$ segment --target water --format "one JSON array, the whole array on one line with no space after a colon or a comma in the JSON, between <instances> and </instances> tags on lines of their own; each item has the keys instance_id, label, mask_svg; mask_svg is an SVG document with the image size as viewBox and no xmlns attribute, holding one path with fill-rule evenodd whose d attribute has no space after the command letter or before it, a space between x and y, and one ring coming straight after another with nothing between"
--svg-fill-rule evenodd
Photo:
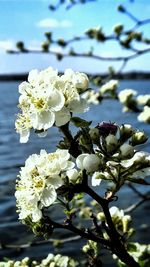
<instances>
[{"instance_id":1,"label":"water","mask_svg":"<svg viewBox=\"0 0 150 267\"><path fill-rule=\"evenodd\" d=\"M24 165L25 160L31 153L39 153L40 149L45 149L50 152L55 150L55 148L60 137L60 133L54 127L50 130L46 138L38 138L35 134L31 135L29 142L26 144L20 144L18 134L16 134L14 127L14 122L18 111L17 106L19 94L18 93L18 86L20 82L0 82L1 103L0 104L0 239L2 244L23 244L31 240L35 240L35 238L31 232L24 226L18 222L15 205L14 190L16 177L19 171L20 166ZM102 121L113 121L119 124L126 123L130 123L135 127L145 131L150 137L150 126L143 123L139 123L136 119L136 114L127 113L123 114L121 113L122 105L115 101L106 101L100 105L91 107L90 113L84 114L83 117L88 120L92 120L94 125ZM50 242L39 246L34 246L24 250L8 249L5 248L0 250L0 260L5 256L17 259L27 255L36 258L42 256L46 256L49 252L53 252L53 248ZM148 243L148 239L147 228L146 228L140 224L148 224L148 218L147 214L148 210L148 202L147 202L134 212L135 221L138 228L138 239L142 242ZM149 93L150 87L150 80L134 81L120 81L120 89L130 88L138 90L140 94ZM71 243L65 243L64 247L60 250L63 254L67 254L78 258L82 254L79 254L78 249L84 242L79 240ZM132 191L126 188L121 191L123 201L120 200L120 205L124 208L136 201L137 197ZM54 238L65 238L72 235L70 233L58 231L54 236ZM60 219L59 210L54 207L52 210L52 215L58 220ZM145 150L150 151L150 141L144 147ZM114 266L109 263L109 258L106 259L107 264L103 266ZM144 186L140 186L140 190L144 192L147 188Z\"/></svg>"}]
</instances>

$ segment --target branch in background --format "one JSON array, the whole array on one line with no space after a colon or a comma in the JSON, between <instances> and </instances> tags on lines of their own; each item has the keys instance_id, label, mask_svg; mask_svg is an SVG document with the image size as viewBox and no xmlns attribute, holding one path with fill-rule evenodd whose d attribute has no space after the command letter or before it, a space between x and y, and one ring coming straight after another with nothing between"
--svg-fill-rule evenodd
<instances>
[{"instance_id":1,"label":"branch in background","mask_svg":"<svg viewBox=\"0 0 150 267\"><path fill-rule=\"evenodd\" d=\"M136 203L130 206L126 209L123 211L126 213L131 213L132 212L140 206L147 201L150 201L150 196L146 196L146 194L144 199L142 199Z\"/></svg>"},{"instance_id":2,"label":"branch in background","mask_svg":"<svg viewBox=\"0 0 150 267\"><path fill-rule=\"evenodd\" d=\"M133 41L141 44L150 45L150 40L142 36L142 32L134 31L138 28L146 24L150 23L150 19L139 20L125 8L121 4L118 8L118 10L126 15L133 20L135 24L133 27L127 30L124 30L124 26L120 24L114 27L114 33L109 35L105 35L102 30L102 28L92 28L86 31L85 36L77 36L72 38L68 40L64 40L62 37L57 40L53 40L51 32L45 32L46 41L41 44L41 50L37 50L27 49L22 41L17 42L16 46L18 50L12 50L7 52L17 54L22 53L44 53L51 54L56 56L58 60L62 60L64 57L68 57L70 56L80 58L80 57L85 58L90 58L94 60L105 61L118 61L122 62L121 67L114 74L121 74L128 62L133 59L150 52L150 47L143 49L138 49L133 45ZM85 51L81 53L76 52L74 48L70 47L71 44L78 42L85 42L88 41L95 41L99 43L103 43L109 41L114 41L119 44L121 48L131 51L131 54L127 56L121 56L107 57L94 53L94 48L92 47L89 51ZM57 52L52 50L51 47L52 44L56 45L62 49L69 47L67 52ZM61 4L65 4L65 0L59 1L57 5L53 6L52 10L56 10ZM70 4L73 5L80 3L84 4L90 1L70 1Z\"/></svg>"},{"instance_id":3,"label":"branch in background","mask_svg":"<svg viewBox=\"0 0 150 267\"><path fill-rule=\"evenodd\" d=\"M144 193L143 195L139 190L136 190L138 189L134 187L132 183L128 182L130 183L127 184L130 189L135 193L136 193L138 197L145 199L147 198Z\"/></svg>"},{"instance_id":4,"label":"branch in background","mask_svg":"<svg viewBox=\"0 0 150 267\"><path fill-rule=\"evenodd\" d=\"M53 5L54 4L50 4L49 9L52 11L56 11L62 4L66 4L66 10L68 10L78 4L85 4L90 2L94 2L98 0L71 0L67 1L63 0L59 0L57 4Z\"/></svg>"},{"instance_id":5,"label":"branch in background","mask_svg":"<svg viewBox=\"0 0 150 267\"><path fill-rule=\"evenodd\" d=\"M8 244L0 243L0 249L16 249L16 250L20 249L24 249L28 248L32 246L32 247L45 244L53 243L62 244L75 241L81 239L81 236L80 236L76 235L78 236L73 236L68 238L60 239L62 240L58 239L51 238L47 240L33 241L28 242L30 243L20 244Z\"/></svg>"},{"instance_id":6,"label":"branch in background","mask_svg":"<svg viewBox=\"0 0 150 267\"><path fill-rule=\"evenodd\" d=\"M132 212L140 206L147 201L150 201L150 197L149 192L146 194L141 193L138 189L134 187L132 183L128 182L127 185L140 199L141 197L141 199L132 205L128 207L128 208L123 211L126 213L130 213Z\"/></svg>"}]
</instances>

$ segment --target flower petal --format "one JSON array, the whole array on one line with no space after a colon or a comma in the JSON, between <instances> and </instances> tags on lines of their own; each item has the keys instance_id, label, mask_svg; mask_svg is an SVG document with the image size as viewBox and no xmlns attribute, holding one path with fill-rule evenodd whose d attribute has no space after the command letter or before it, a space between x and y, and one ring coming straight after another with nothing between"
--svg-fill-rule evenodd
<instances>
[{"instance_id":1,"label":"flower petal","mask_svg":"<svg viewBox=\"0 0 150 267\"><path fill-rule=\"evenodd\" d=\"M54 112L48 111L42 111L44 112L36 113L32 113L30 116L31 122L33 126L34 129L41 130L43 129L46 130L51 127L52 127L55 121L55 116Z\"/></svg>"},{"instance_id":2,"label":"flower petal","mask_svg":"<svg viewBox=\"0 0 150 267\"><path fill-rule=\"evenodd\" d=\"M92 186L99 186L102 180L99 176L100 176L100 173L99 172L95 172L92 176L92 181L91 179Z\"/></svg>"},{"instance_id":3,"label":"flower petal","mask_svg":"<svg viewBox=\"0 0 150 267\"><path fill-rule=\"evenodd\" d=\"M50 94L48 101L48 104L52 110L57 111L61 110L63 108L65 101L65 99L62 93L59 91L55 89L56 90L53 90Z\"/></svg>"},{"instance_id":4,"label":"flower petal","mask_svg":"<svg viewBox=\"0 0 150 267\"><path fill-rule=\"evenodd\" d=\"M64 125L70 120L71 116L69 110L65 107L64 106L61 110L55 113L55 122L56 126L59 126L57 127Z\"/></svg>"},{"instance_id":5,"label":"flower petal","mask_svg":"<svg viewBox=\"0 0 150 267\"><path fill-rule=\"evenodd\" d=\"M57 197L57 194L53 186L50 186L49 189L44 189L43 192L41 202L43 205L43 206L47 207L54 203Z\"/></svg>"}]
</instances>

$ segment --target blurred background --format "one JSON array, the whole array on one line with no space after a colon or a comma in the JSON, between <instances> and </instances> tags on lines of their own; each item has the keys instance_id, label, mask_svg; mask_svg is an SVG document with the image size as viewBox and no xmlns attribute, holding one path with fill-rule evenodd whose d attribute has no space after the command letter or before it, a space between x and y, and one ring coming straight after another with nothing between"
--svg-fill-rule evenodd
<instances>
[{"instance_id":1,"label":"blurred background","mask_svg":"<svg viewBox=\"0 0 150 267\"><path fill-rule=\"evenodd\" d=\"M127 56L133 54L132 50L122 45L111 37L114 33L114 27L117 25L124 25L123 32L127 32L135 27L136 32L142 33L142 41L135 39L133 41L133 48L142 50L149 48L149 23L150 5L149 0L144 0L132 1L128 0L120 1L111 0L67 1L33 0L0 0L0 7L0 74L11 73L22 73L27 72L33 68L45 68L50 65L62 71L68 67L78 70L93 73L97 72L102 73L106 72L109 66L113 64L113 66L117 71L120 67L122 62L101 61L97 59L91 60L91 58L75 57L64 57L58 64L57 57L52 53L66 54L72 50L78 53L82 54L90 52L94 50L93 54L100 55L107 58ZM146 53L130 61L126 66L125 71L148 71L150 66L150 53ZM5 50L16 50L16 44L20 41L24 43L25 49L33 51L31 54L23 53L18 55L14 54L7 54ZM106 42L101 38L94 38L88 39L85 33L89 29L101 29L101 33L106 37ZM48 43L48 39L45 33L52 33L52 37L50 41L49 49L51 53L39 53L42 47ZM119 4L132 14L130 15L118 10ZM81 41L70 41L76 37L81 37ZM68 45L59 42L60 40L69 41ZM127 39L127 35L123 35L122 43ZM145 22L144 26L142 23L138 25L138 20Z\"/></svg>"}]
</instances>

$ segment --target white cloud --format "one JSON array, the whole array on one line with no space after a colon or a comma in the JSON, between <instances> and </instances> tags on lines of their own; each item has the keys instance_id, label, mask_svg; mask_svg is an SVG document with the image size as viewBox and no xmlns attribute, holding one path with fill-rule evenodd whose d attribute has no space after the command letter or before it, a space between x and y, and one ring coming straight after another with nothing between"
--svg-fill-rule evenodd
<instances>
[{"instance_id":1,"label":"white cloud","mask_svg":"<svg viewBox=\"0 0 150 267\"><path fill-rule=\"evenodd\" d=\"M72 22L68 20L64 20L60 21L52 18L46 18L44 19L39 21L36 25L41 28L67 28L72 27Z\"/></svg>"},{"instance_id":2,"label":"white cloud","mask_svg":"<svg viewBox=\"0 0 150 267\"><path fill-rule=\"evenodd\" d=\"M3 52L7 50L13 50L14 48L14 42L11 40L0 40L0 52Z\"/></svg>"}]
</instances>

